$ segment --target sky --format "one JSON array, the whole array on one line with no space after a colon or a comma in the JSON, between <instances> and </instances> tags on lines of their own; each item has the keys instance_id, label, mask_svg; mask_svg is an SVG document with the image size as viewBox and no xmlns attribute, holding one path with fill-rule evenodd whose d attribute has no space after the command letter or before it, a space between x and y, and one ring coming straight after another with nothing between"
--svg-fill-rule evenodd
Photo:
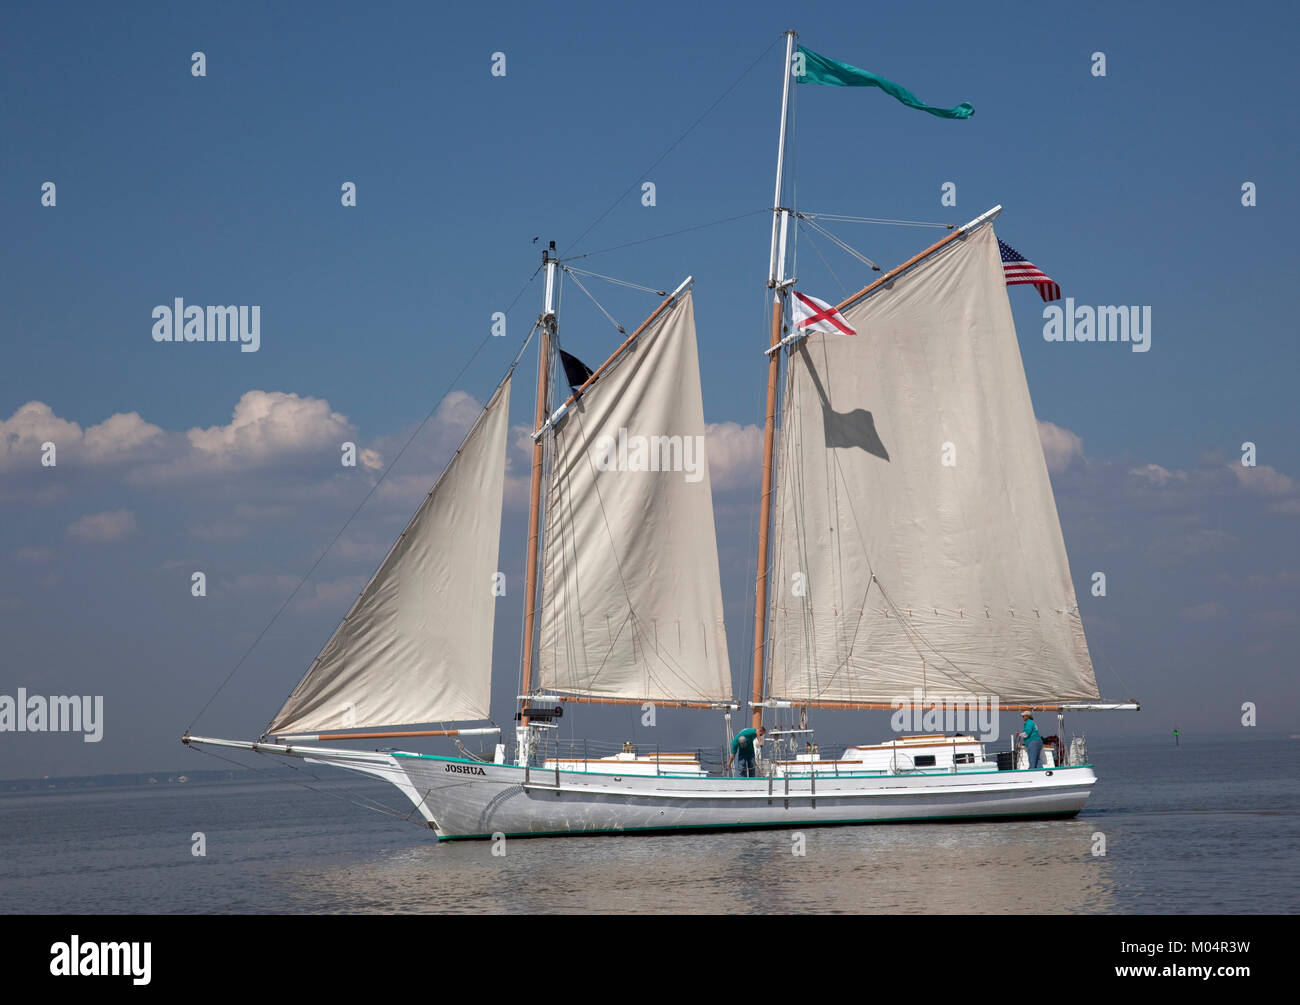
<instances>
[{"instance_id":1,"label":"sky","mask_svg":"<svg viewBox=\"0 0 1300 1005\"><path fill-rule=\"evenodd\" d=\"M1151 346L1046 342L1042 302L1030 288L1008 291L1102 695L1142 700L1143 712L1089 716L1089 735L1242 732L1242 703L1256 703L1259 731L1295 732L1300 705L1300 412L1293 389L1300 362L1294 309L1297 11L1288 5L1186 3L1172 19L1161 5L782 4L489 4L8 4L0 14L0 339L0 693L103 695L104 737L91 745L77 735L0 733L0 777L74 775L198 764L176 741L401 450L399 460L199 721L196 733L250 738L259 734L373 571L521 346L541 307L540 250L550 239L579 266L662 291L692 274L733 679L745 691L767 328L768 243L785 28L810 49L894 79L935 105L974 104L969 121L942 120L904 107L875 89L795 87L789 194L801 211L959 224L1000 203L997 234L1047 271L1078 304L1151 307ZM153 309L174 303L258 305L260 347L156 343ZM521 582L532 376L516 384L502 566L511 585ZM797 244L799 288L832 301L870 281L870 270L814 232ZM594 366L621 340L611 323L570 283L560 307L563 345ZM844 223L828 227L886 268L931 244L942 230ZM509 725L519 668L518 591L496 619L494 714ZM603 306L629 331L658 304L655 294L583 279ZM629 711L572 712L564 729L621 739L640 728ZM664 742L713 743L722 732L711 712L667 717ZM826 737L878 741L888 720L825 716ZM362 451L355 469L338 463L343 440ZM507 313L506 337L488 337L495 312ZM192 572L206 573L207 597L191 596ZM1106 572L1107 596L1090 595L1093 572ZM45 441L57 443L57 464L41 465Z\"/></svg>"}]
</instances>

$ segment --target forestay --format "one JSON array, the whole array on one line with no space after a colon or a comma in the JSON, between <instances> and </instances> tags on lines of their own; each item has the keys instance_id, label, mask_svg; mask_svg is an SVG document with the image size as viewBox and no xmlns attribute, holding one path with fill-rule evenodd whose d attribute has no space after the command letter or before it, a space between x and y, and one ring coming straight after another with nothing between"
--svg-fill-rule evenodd
<instances>
[{"instance_id":1,"label":"forestay","mask_svg":"<svg viewBox=\"0 0 1300 1005\"><path fill-rule=\"evenodd\" d=\"M1003 702L1089 699L1098 694L1004 284L994 231L990 223L955 241L844 313L856 336L815 334L800 342L791 355L784 413L770 635L769 696L793 701L888 702L921 689L926 696L995 696Z\"/></svg>"},{"instance_id":2,"label":"forestay","mask_svg":"<svg viewBox=\"0 0 1300 1005\"><path fill-rule=\"evenodd\" d=\"M688 291L588 388L554 428L553 459L547 499L539 662L541 689L579 695L638 700L729 701L731 690L704 425L692 299Z\"/></svg>"},{"instance_id":3,"label":"forestay","mask_svg":"<svg viewBox=\"0 0 1300 1005\"><path fill-rule=\"evenodd\" d=\"M456 454L352 608L267 730L274 733L488 719L495 598L493 579L498 567L510 390L509 374L493 395Z\"/></svg>"}]
</instances>

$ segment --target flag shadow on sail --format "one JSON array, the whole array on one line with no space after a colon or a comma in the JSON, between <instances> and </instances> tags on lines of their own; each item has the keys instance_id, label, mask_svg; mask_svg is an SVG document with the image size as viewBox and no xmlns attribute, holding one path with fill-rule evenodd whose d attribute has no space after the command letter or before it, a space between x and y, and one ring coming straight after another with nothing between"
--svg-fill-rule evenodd
<instances>
[{"instance_id":1,"label":"flag shadow on sail","mask_svg":"<svg viewBox=\"0 0 1300 1005\"><path fill-rule=\"evenodd\" d=\"M825 444L827 448L859 448L889 463L889 454L878 433L872 412L859 408L846 413L835 412L815 367L807 352L806 339L798 348L821 403Z\"/></svg>"}]
</instances>

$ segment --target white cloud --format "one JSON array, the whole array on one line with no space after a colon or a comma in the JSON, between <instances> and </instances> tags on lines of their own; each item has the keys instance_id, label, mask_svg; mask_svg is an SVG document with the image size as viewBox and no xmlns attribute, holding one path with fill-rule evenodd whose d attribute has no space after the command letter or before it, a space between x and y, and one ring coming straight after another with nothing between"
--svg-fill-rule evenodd
<instances>
[{"instance_id":1,"label":"white cloud","mask_svg":"<svg viewBox=\"0 0 1300 1005\"><path fill-rule=\"evenodd\" d=\"M743 487L757 488L761 478L763 431L758 425L741 425L735 422L723 422L706 424L707 448L710 482L714 491L722 491Z\"/></svg>"},{"instance_id":2,"label":"white cloud","mask_svg":"<svg viewBox=\"0 0 1300 1005\"><path fill-rule=\"evenodd\" d=\"M301 576L290 573L247 573L219 582L218 589L239 594L264 594L277 604L293 595L287 611L293 612L324 611L337 611L341 618L369 580L369 575L344 576L319 582L309 581L293 592L301 581Z\"/></svg>"},{"instance_id":3,"label":"white cloud","mask_svg":"<svg viewBox=\"0 0 1300 1005\"><path fill-rule=\"evenodd\" d=\"M1202 466L1190 470L1168 469L1154 463L1127 468L1127 474L1145 488L1162 489L1180 488L1179 494L1193 493L1232 494L1238 490L1269 500L1266 513L1289 517L1300 516L1300 483L1270 466L1246 467L1235 461L1225 462L1220 454L1202 455Z\"/></svg>"},{"instance_id":4,"label":"white cloud","mask_svg":"<svg viewBox=\"0 0 1300 1005\"><path fill-rule=\"evenodd\" d=\"M134 454L142 447L159 443L164 435L162 429L144 421L137 412L114 414L101 423L87 428L84 435L84 445L87 458L93 462L105 462Z\"/></svg>"},{"instance_id":5,"label":"white cloud","mask_svg":"<svg viewBox=\"0 0 1300 1005\"><path fill-rule=\"evenodd\" d=\"M1300 622L1300 613L1293 609L1272 609L1252 613L1254 620L1272 627L1288 628Z\"/></svg>"},{"instance_id":6,"label":"white cloud","mask_svg":"<svg viewBox=\"0 0 1300 1005\"><path fill-rule=\"evenodd\" d=\"M79 425L56 417L49 405L38 401L32 401L20 407L9 419L0 422L0 468L15 468L26 465L36 469L40 466L41 443L48 441L69 446L80 442L83 433Z\"/></svg>"},{"instance_id":7,"label":"white cloud","mask_svg":"<svg viewBox=\"0 0 1300 1005\"><path fill-rule=\"evenodd\" d=\"M40 401L31 401L18 408L8 420L0 420L0 470L41 469L42 443L53 442L56 450L56 466L69 463L102 464L124 459L136 454L144 447L160 443L164 435L161 429L144 421L137 412L116 413L100 423L83 429L78 423L58 417L50 406Z\"/></svg>"},{"instance_id":8,"label":"white cloud","mask_svg":"<svg viewBox=\"0 0 1300 1005\"><path fill-rule=\"evenodd\" d=\"M55 554L53 549L37 547L24 547L17 550L14 556L17 561L32 564L45 564L54 560Z\"/></svg>"},{"instance_id":9,"label":"white cloud","mask_svg":"<svg viewBox=\"0 0 1300 1005\"><path fill-rule=\"evenodd\" d=\"M507 508L516 509L527 506L529 502L533 445L533 425L519 425L511 426L509 446L507 454L507 471L505 489L505 504Z\"/></svg>"},{"instance_id":10,"label":"white cloud","mask_svg":"<svg viewBox=\"0 0 1300 1005\"><path fill-rule=\"evenodd\" d=\"M1229 577L1226 581L1232 588L1242 588L1254 591L1263 591L1272 592L1300 587L1300 570L1288 569L1271 572L1254 572L1240 581Z\"/></svg>"},{"instance_id":11,"label":"white cloud","mask_svg":"<svg viewBox=\"0 0 1300 1005\"><path fill-rule=\"evenodd\" d=\"M458 430L460 434L459 439L463 439L486 406L469 393L462 391L451 391L441 401L432 421L436 428L449 434Z\"/></svg>"},{"instance_id":12,"label":"white cloud","mask_svg":"<svg viewBox=\"0 0 1300 1005\"><path fill-rule=\"evenodd\" d=\"M1226 616L1227 610L1224 605L1216 601L1210 601L1197 605L1188 607L1183 609L1180 616L1184 621L1196 623L1212 621Z\"/></svg>"},{"instance_id":13,"label":"white cloud","mask_svg":"<svg viewBox=\"0 0 1300 1005\"><path fill-rule=\"evenodd\" d=\"M1159 486L1164 486L1172 482L1186 482L1188 478L1187 472L1180 470L1172 471L1154 463L1150 463L1145 465L1128 469L1129 474L1152 485Z\"/></svg>"},{"instance_id":14,"label":"white cloud","mask_svg":"<svg viewBox=\"0 0 1300 1005\"><path fill-rule=\"evenodd\" d=\"M1246 466L1239 463L1231 463L1229 466L1240 484L1248 490L1265 495L1287 495L1295 491L1297 486L1294 480L1268 465Z\"/></svg>"},{"instance_id":15,"label":"white cloud","mask_svg":"<svg viewBox=\"0 0 1300 1005\"><path fill-rule=\"evenodd\" d=\"M134 533L137 528L137 522L134 513L129 510L115 510L85 516L72 523L67 529L68 536L82 540L101 543L118 541Z\"/></svg>"},{"instance_id":16,"label":"white cloud","mask_svg":"<svg viewBox=\"0 0 1300 1005\"><path fill-rule=\"evenodd\" d=\"M194 453L194 460L208 467L228 468L262 464L284 455L331 448L336 451L351 436L352 427L345 417L330 409L328 402L291 393L253 390L245 393L236 405L229 425L190 429L186 434Z\"/></svg>"},{"instance_id":17,"label":"white cloud","mask_svg":"<svg viewBox=\"0 0 1300 1005\"><path fill-rule=\"evenodd\" d=\"M1083 439L1069 430L1043 420L1037 420L1039 436L1049 472L1058 473L1067 469L1076 457L1083 457Z\"/></svg>"},{"instance_id":18,"label":"white cloud","mask_svg":"<svg viewBox=\"0 0 1300 1005\"><path fill-rule=\"evenodd\" d=\"M1221 529L1200 527L1175 532L1151 541L1147 549L1155 553L1187 557L1193 557L1220 552L1240 541L1237 537Z\"/></svg>"},{"instance_id":19,"label":"white cloud","mask_svg":"<svg viewBox=\"0 0 1300 1005\"><path fill-rule=\"evenodd\" d=\"M223 579L219 585L220 589L238 594L267 593L283 597L288 595L301 581L301 577L288 573L271 574L267 573L244 573L229 579Z\"/></svg>"}]
</instances>

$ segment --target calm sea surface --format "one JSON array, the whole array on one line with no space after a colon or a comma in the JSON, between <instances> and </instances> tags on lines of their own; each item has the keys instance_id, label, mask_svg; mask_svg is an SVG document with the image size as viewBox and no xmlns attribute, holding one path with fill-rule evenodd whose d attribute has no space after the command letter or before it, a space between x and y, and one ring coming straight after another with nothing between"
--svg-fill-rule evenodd
<instances>
[{"instance_id":1,"label":"calm sea surface","mask_svg":"<svg viewBox=\"0 0 1300 1005\"><path fill-rule=\"evenodd\" d=\"M493 857L488 842L438 844L429 830L352 804L370 797L407 813L398 793L385 783L331 776L311 790L279 780L0 796L0 913L731 912L949 913L1296 913L1300 899L1300 740L1187 741L1183 746L1095 740L1089 747L1100 778L1087 809L1074 821L807 828L805 856L792 855L793 832L781 830L700 835L512 840L504 857ZM206 835L206 857L191 855L192 833ZM1106 855L1091 854L1098 834L1104 835Z\"/></svg>"}]
</instances>

